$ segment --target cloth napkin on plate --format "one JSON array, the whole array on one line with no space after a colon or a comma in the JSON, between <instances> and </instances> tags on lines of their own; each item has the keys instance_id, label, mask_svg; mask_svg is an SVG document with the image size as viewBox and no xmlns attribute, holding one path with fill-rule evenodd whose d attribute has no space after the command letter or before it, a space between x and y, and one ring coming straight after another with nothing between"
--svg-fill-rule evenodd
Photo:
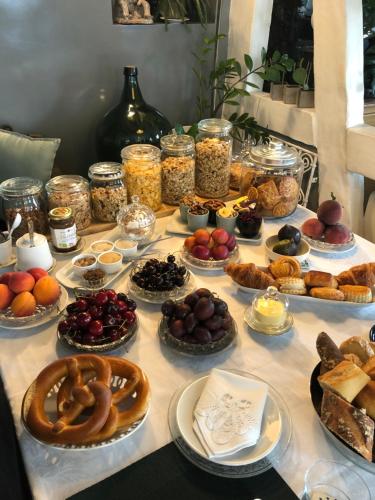
<instances>
[{"instance_id":1,"label":"cloth napkin on plate","mask_svg":"<svg viewBox=\"0 0 375 500\"><path fill-rule=\"evenodd\" d=\"M209 458L222 457L234 454L244 448L255 445L259 439L263 413L268 391L268 385L233 373L218 369L213 369L210 374L194 411L194 419L193 428Z\"/></svg>"}]
</instances>

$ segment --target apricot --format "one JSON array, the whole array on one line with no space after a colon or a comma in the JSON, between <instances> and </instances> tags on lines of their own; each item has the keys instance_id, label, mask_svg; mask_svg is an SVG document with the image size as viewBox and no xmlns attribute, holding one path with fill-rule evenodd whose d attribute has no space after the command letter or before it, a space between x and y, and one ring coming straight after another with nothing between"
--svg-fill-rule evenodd
<instances>
[{"instance_id":1,"label":"apricot","mask_svg":"<svg viewBox=\"0 0 375 500\"><path fill-rule=\"evenodd\" d=\"M46 306L53 304L58 300L60 293L60 286L56 279L50 276L44 276L38 280L34 287L33 294L35 298L37 303Z\"/></svg>"},{"instance_id":2,"label":"apricot","mask_svg":"<svg viewBox=\"0 0 375 500\"><path fill-rule=\"evenodd\" d=\"M35 312L36 308L36 301L34 296L28 291L25 291L20 293L15 297L11 303L11 309L15 317L31 316Z\"/></svg>"},{"instance_id":3,"label":"apricot","mask_svg":"<svg viewBox=\"0 0 375 500\"><path fill-rule=\"evenodd\" d=\"M197 246L198 245L202 245L206 246L208 243L210 239L210 234L206 229L202 228L200 228L195 231L193 235L195 238Z\"/></svg>"},{"instance_id":4,"label":"apricot","mask_svg":"<svg viewBox=\"0 0 375 500\"><path fill-rule=\"evenodd\" d=\"M9 288L6 284L0 284L0 310L6 309L12 301L15 295Z\"/></svg>"},{"instance_id":5,"label":"apricot","mask_svg":"<svg viewBox=\"0 0 375 500\"><path fill-rule=\"evenodd\" d=\"M336 225L331 225L326 228L324 235L326 242L332 244L342 244L347 243L350 239L350 231L345 225L341 224L334 224Z\"/></svg>"},{"instance_id":6,"label":"apricot","mask_svg":"<svg viewBox=\"0 0 375 500\"><path fill-rule=\"evenodd\" d=\"M19 293L27 291L31 291L34 287L35 283L35 280L32 275L26 272L15 272L10 275L8 286L15 293Z\"/></svg>"},{"instance_id":7,"label":"apricot","mask_svg":"<svg viewBox=\"0 0 375 500\"><path fill-rule=\"evenodd\" d=\"M191 237L186 238L184 242L184 246L189 252L196 244L196 240L194 236L189 236Z\"/></svg>"},{"instance_id":8,"label":"apricot","mask_svg":"<svg viewBox=\"0 0 375 500\"><path fill-rule=\"evenodd\" d=\"M27 269L27 273L31 274L35 280L36 283L41 277L48 276L48 272L41 268L32 268L28 270Z\"/></svg>"},{"instance_id":9,"label":"apricot","mask_svg":"<svg viewBox=\"0 0 375 500\"><path fill-rule=\"evenodd\" d=\"M310 218L304 222L301 229L302 229L302 233L309 237L313 239L317 239L317 240L321 238L323 234L325 229L325 225L322 222L315 218Z\"/></svg>"}]
</instances>

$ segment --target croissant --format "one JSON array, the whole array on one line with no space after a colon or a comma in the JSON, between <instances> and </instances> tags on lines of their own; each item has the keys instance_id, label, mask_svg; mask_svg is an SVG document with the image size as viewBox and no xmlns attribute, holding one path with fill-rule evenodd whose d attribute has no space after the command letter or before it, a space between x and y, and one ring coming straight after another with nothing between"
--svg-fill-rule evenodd
<instances>
[{"instance_id":1,"label":"croissant","mask_svg":"<svg viewBox=\"0 0 375 500\"><path fill-rule=\"evenodd\" d=\"M224 269L227 274L232 277L235 282L243 286L251 288L261 289L265 289L269 286L275 284L274 278L269 274L258 269L252 262L248 264L228 264Z\"/></svg>"},{"instance_id":2,"label":"croissant","mask_svg":"<svg viewBox=\"0 0 375 500\"><path fill-rule=\"evenodd\" d=\"M348 270L341 273L336 277L339 285L359 285L371 287L375 285L375 263L366 263L352 267Z\"/></svg>"}]
</instances>

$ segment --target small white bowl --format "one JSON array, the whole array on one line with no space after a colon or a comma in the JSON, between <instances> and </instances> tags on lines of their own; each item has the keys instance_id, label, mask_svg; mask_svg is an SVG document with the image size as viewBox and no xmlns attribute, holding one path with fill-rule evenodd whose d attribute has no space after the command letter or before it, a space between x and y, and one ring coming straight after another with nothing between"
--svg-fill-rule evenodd
<instances>
[{"instance_id":1,"label":"small white bowl","mask_svg":"<svg viewBox=\"0 0 375 500\"><path fill-rule=\"evenodd\" d=\"M91 252L98 255L105 252L110 251L114 249L114 243L108 240L98 240L94 242L93 242L90 247L90 252Z\"/></svg>"},{"instance_id":2,"label":"small white bowl","mask_svg":"<svg viewBox=\"0 0 375 500\"><path fill-rule=\"evenodd\" d=\"M121 238L115 241L115 250L119 252L125 257L136 255L138 246L138 242L131 240L123 238Z\"/></svg>"},{"instance_id":3,"label":"small white bowl","mask_svg":"<svg viewBox=\"0 0 375 500\"><path fill-rule=\"evenodd\" d=\"M93 269L95 269L97 265L97 259L95 255L91 253L82 253L72 258L71 262L75 275L80 277L87 271ZM92 264L84 266L80 266L75 263L80 259L87 258L89 257L95 259L95 260Z\"/></svg>"},{"instance_id":4,"label":"small white bowl","mask_svg":"<svg viewBox=\"0 0 375 500\"><path fill-rule=\"evenodd\" d=\"M121 270L122 266L122 260L123 256L120 252L111 250L100 254L98 257L98 267L108 274L114 274ZM111 261L111 257L113 257L113 261Z\"/></svg>"},{"instance_id":5,"label":"small white bowl","mask_svg":"<svg viewBox=\"0 0 375 500\"><path fill-rule=\"evenodd\" d=\"M275 244L279 242L279 239L277 235L275 235L268 238L265 243L265 247L267 255L271 261L277 260L279 258L284 256L277 253L272 250ZM310 253L310 246L302 237L296 255L292 256L301 263L307 260Z\"/></svg>"}]
</instances>

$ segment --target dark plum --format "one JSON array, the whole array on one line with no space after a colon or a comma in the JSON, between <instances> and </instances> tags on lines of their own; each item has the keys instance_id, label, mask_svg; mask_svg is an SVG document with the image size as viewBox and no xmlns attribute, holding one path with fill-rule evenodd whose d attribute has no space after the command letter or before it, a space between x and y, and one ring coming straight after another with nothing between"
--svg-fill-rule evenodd
<instances>
[{"instance_id":1,"label":"dark plum","mask_svg":"<svg viewBox=\"0 0 375 500\"><path fill-rule=\"evenodd\" d=\"M229 330L231 328L232 324L232 319L229 313L226 313L223 319L222 328L226 330Z\"/></svg>"},{"instance_id":2,"label":"dark plum","mask_svg":"<svg viewBox=\"0 0 375 500\"><path fill-rule=\"evenodd\" d=\"M209 290L205 288L199 288L194 292L199 298L204 297L212 297L212 292Z\"/></svg>"},{"instance_id":3,"label":"dark plum","mask_svg":"<svg viewBox=\"0 0 375 500\"><path fill-rule=\"evenodd\" d=\"M223 318L220 316L215 314L212 316L204 322L204 326L211 332L212 332L221 328L223 323Z\"/></svg>"},{"instance_id":4,"label":"dark plum","mask_svg":"<svg viewBox=\"0 0 375 500\"><path fill-rule=\"evenodd\" d=\"M204 296L200 298L194 307L194 313L196 317L199 321L203 321L209 319L214 313L215 309L213 301L209 298Z\"/></svg>"},{"instance_id":5,"label":"dark plum","mask_svg":"<svg viewBox=\"0 0 375 500\"><path fill-rule=\"evenodd\" d=\"M224 316L228 309L227 303L221 299L217 298L214 298L213 301L215 309L215 314L219 315L220 316Z\"/></svg>"},{"instance_id":6,"label":"dark plum","mask_svg":"<svg viewBox=\"0 0 375 500\"><path fill-rule=\"evenodd\" d=\"M192 309L193 308L199 299L199 296L194 292L186 296L184 300L184 303L189 305Z\"/></svg>"},{"instance_id":7,"label":"dark plum","mask_svg":"<svg viewBox=\"0 0 375 500\"><path fill-rule=\"evenodd\" d=\"M198 342L198 340L192 335L185 335L182 340L185 342L187 342L193 344L197 344Z\"/></svg>"},{"instance_id":8,"label":"dark plum","mask_svg":"<svg viewBox=\"0 0 375 500\"><path fill-rule=\"evenodd\" d=\"M175 308L175 304L171 299L167 300L162 304L161 311L164 316L171 317L174 315Z\"/></svg>"},{"instance_id":9,"label":"dark plum","mask_svg":"<svg viewBox=\"0 0 375 500\"><path fill-rule=\"evenodd\" d=\"M189 313L184 320L184 326L186 330L187 334L190 334L198 324L198 321L195 316L194 313Z\"/></svg>"},{"instance_id":10,"label":"dark plum","mask_svg":"<svg viewBox=\"0 0 375 500\"><path fill-rule=\"evenodd\" d=\"M212 338L209 330L208 329L201 326L197 326L193 331L193 334L200 344L206 344L212 341Z\"/></svg>"},{"instance_id":11,"label":"dark plum","mask_svg":"<svg viewBox=\"0 0 375 500\"><path fill-rule=\"evenodd\" d=\"M211 333L211 337L213 342L217 341L224 337L227 333L227 331L222 328L216 330Z\"/></svg>"},{"instance_id":12,"label":"dark plum","mask_svg":"<svg viewBox=\"0 0 375 500\"><path fill-rule=\"evenodd\" d=\"M169 330L171 334L175 337L179 339L183 337L186 333L186 331L184 327L184 322L181 320L177 319L172 321L169 327Z\"/></svg>"},{"instance_id":13,"label":"dark plum","mask_svg":"<svg viewBox=\"0 0 375 500\"><path fill-rule=\"evenodd\" d=\"M191 308L188 304L182 303L183 304L178 304L175 308L174 315L176 318L177 319L184 319L187 315L191 313Z\"/></svg>"}]
</instances>

